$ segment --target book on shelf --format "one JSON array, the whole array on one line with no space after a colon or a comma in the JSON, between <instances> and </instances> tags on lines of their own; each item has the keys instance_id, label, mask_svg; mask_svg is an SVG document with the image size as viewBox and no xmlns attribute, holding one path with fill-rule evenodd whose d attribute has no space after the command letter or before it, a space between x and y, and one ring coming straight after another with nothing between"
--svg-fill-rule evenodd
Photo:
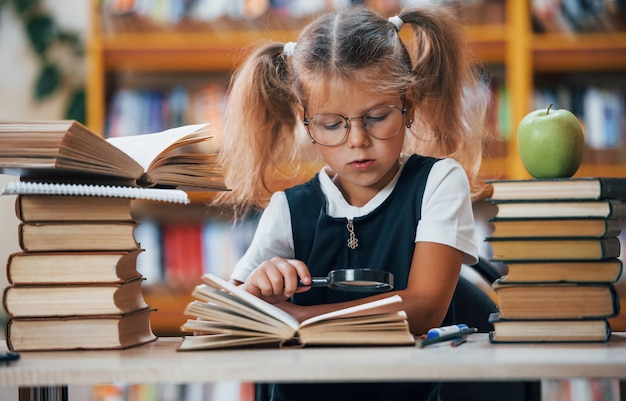
<instances>
[{"instance_id":1,"label":"book on shelf","mask_svg":"<svg viewBox=\"0 0 626 401\"><path fill-rule=\"evenodd\" d=\"M583 261L578 260L568 261L557 261L553 260L537 261L511 261L506 264L507 270L507 274L499 279L501 283L535 283L550 282L554 283L561 282L608 282L613 283L617 282L621 275L623 268L623 262L617 258L612 259Z\"/></svg>"},{"instance_id":2,"label":"book on shelf","mask_svg":"<svg viewBox=\"0 0 626 401\"><path fill-rule=\"evenodd\" d=\"M414 345L415 340L409 329L406 312L383 312L382 308L401 302L401 298L397 295L313 317L300 323L291 315L236 286L214 275L206 274L202 276L205 283L197 286L192 295L197 299L189 303L184 314L196 319L190 319L181 327L185 331L194 332L199 335L185 336L179 346L180 351L250 346L361 345Z\"/></svg>"},{"instance_id":3,"label":"book on shelf","mask_svg":"<svg viewBox=\"0 0 626 401\"><path fill-rule=\"evenodd\" d=\"M522 284L506 284L497 279L493 284L493 288L498 296L500 317L504 319L564 319L605 318L616 316L620 310L620 302L615 287L610 283L548 283Z\"/></svg>"},{"instance_id":4,"label":"book on shelf","mask_svg":"<svg viewBox=\"0 0 626 401\"><path fill-rule=\"evenodd\" d=\"M147 187L155 186L178 187L187 187L208 190L225 190L223 172L216 153L206 153L196 149L198 144L210 140L208 124L187 125L155 133L105 139L75 120L46 121L0 122L0 172L9 175L18 175L23 178L50 180L58 182L117 183L124 185Z\"/></svg>"},{"instance_id":5,"label":"book on shelf","mask_svg":"<svg viewBox=\"0 0 626 401\"><path fill-rule=\"evenodd\" d=\"M72 350L123 349L154 341L157 337L153 334L150 324L150 313L154 310L146 308L125 314L85 316L77 317L11 318L7 321L5 329L6 343L9 349L13 351Z\"/></svg>"},{"instance_id":6,"label":"book on shelf","mask_svg":"<svg viewBox=\"0 0 626 401\"><path fill-rule=\"evenodd\" d=\"M203 222L190 223L171 222L162 224L161 228L163 271L164 278L167 283L174 288L186 289L189 290L200 282L200 278L205 271L204 260L204 254L210 250L204 248L203 239ZM218 253L227 252L229 249L214 249L214 253Z\"/></svg>"},{"instance_id":7,"label":"book on shelf","mask_svg":"<svg viewBox=\"0 0 626 401\"><path fill-rule=\"evenodd\" d=\"M604 200L586 201L582 200L564 201L547 201L543 202L537 201L491 201L496 207L496 218L552 219L557 218L606 218L622 219L626 218L626 201L613 199L606 199Z\"/></svg>"},{"instance_id":8,"label":"book on shelf","mask_svg":"<svg viewBox=\"0 0 626 401\"><path fill-rule=\"evenodd\" d=\"M590 237L594 238L609 237L616 237L621 233L622 227L622 223L619 219L589 218L583 218L539 219L517 218L513 219L497 218L493 218L489 221L492 226L492 230L490 234L490 238L505 238L552 237Z\"/></svg>"},{"instance_id":9,"label":"book on shelf","mask_svg":"<svg viewBox=\"0 0 626 401\"><path fill-rule=\"evenodd\" d=\"M610 177L582 177L577 178L530 179L522 180L494 180L486 181L492 186L492 192L488 200L495 201L548 200L572 200L576 199L583 200L617 199L626 200L626 178Z\"/></svg>"},{"instance_id":10,"label":"book on shelf","mask_svg":"<svg viewBox=\"0 0 626 401\"><path fill-rule=\"evenodd\" d=\"M3 296L3 305L8 315L12 317L39 317L62 316L111 315L122 314L146 308L148 307L142 293L142 287L143 278L138 278L119 283L54 284L44 285L15 285L6 287Z\"/></svg>"},{"instance_id":11,"label":"book on shelf","mask_svg":"<svg viewBox=\"0 0 626 401\"><path fill-rule=\"evenodd\" d=\"M101 283L119 283L141 277L137 269L137 258L142 249L137 249L132 251L95 251L73 252L17 252L9 255L6 266L6 274L9 284L17 285L34 284L67 284L90 283L96 282Z\"/></svg>"},{"instance_id":12,"label":"book on shelf","mask_svg":"<svg viewBox=\"0 0 626 401\"><path fill-rule=\"evenodd\" d=\"M528 260L600 260L620 257L621 247L619 238L615 237L603 238L583 238L569 237L551 238L547 237L541 238L500 238L488 237L487 240L493 253L492 260L506 262Z\"/></svg>"},{"instance_id":13,"label":"book on shelf","mask_svg":"<svg viewBox=\"0 0 626 401\"><path fill-rule=\"evenodd\" d=\"M137 224L133 222L64 222L21 223L18 227L18 240L22 250L28 252L53 251L97 251L120 250L133 250L138 249L139 245L136 241L134 235L134 230Z\"/></svg>"},{"instance_id":14,"label":"book on shelf","mask_svg":"<svg viewBox=\"0 0 626 401\"><path fill-rule=\"evenodd\" d=\"M500 313L496 312L489 315L489 322L493 325L494 329L489 334L491 343L520 342L606 342L610 338L611 332L611 328L608 320L604 318L594 319L563 319L541 320L507 319L500 318Z\"/></svg>"}]
</instances>

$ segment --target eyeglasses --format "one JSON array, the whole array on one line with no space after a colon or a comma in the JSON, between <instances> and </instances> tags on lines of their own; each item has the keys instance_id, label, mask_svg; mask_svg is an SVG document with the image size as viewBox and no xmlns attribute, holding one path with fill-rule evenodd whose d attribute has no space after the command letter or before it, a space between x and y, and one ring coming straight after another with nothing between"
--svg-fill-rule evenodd
<instances>
[{"instance_id":1,"label":"eyeglasses","mask_svg":"<svg viewBox=\"0 0 626 401\"><path fill-rule=\"evenodd\" d=\"M407 109L403 104L402 108L395 106L383 106L375 107L362 116L356 117L347 117L337 114L317 114L307 119L306 111L303 122L306 127L311 140L315 143L325 146L335 146L344 142L348 136L351 120L362 119L362 125L365 131L372 137L381 140L389 139L400 133L404 125L404 115Z\"/></svg>"}]
</instances>

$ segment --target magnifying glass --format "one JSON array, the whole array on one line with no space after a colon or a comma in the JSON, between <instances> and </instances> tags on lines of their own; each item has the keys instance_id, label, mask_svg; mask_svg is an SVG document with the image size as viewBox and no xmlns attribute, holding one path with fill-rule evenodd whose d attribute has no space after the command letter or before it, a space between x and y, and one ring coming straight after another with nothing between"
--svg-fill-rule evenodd
<instances>
[{"instance_id":1,"label":"magnifying glass","mask_svg":"<svg viewBox=\"0 0 626 401\"><path fill-rule=\"evenodd\" d=\"M313 277L310 287L327 287L336 290L355 292L383 292L393 289L394 283L394 278L392 273L385 271L366 269L337 269L329 272L328 277ZM298 286L307 286L300 282Z\"/></svg>"}]
</instances>

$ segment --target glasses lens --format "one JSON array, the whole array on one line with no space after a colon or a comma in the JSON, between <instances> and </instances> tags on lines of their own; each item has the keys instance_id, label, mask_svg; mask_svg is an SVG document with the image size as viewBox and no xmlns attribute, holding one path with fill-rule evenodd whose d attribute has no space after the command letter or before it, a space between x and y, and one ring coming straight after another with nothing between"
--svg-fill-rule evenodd
<instances>
[{"instance_id":1,"label":"glasses lens","mask_svg":"<svg viewBox=\"0 0 626 401\"><path fill-rule=\"evenodd\" d=\"M363 124L368 133L373 137L379 139L387 139L396 135L401 129L403 125L403 114L401 110L394 106L388 106L386 107L378 107L371 110L363 117Z\"/></svg>"},{"instance_id":2,"label":"glasses lens","mask_svg":"<svg viewBox=\"0 0 626 401\"><path fill-rule=\"evenodd\" d=\"M337 145L343 142L347 135L349 127L349 120L362 119L362 125L369 135L377 139L388 139L394 136L400 132L404 124L403 112L400 108L393 106L381 106L371 110L361 117L346 118L337 114L319 114L312 117L308 121L307 126L310 134L315 141L319 144L329 146Z\"/></svg>"},{"instance_id":3,"label":"glasses lens","mask_svg":"<svg viewBox=\"0 0 626 401\"><path fill-rule=\"evenodd\" d=\"M347 132L347 122L342 116L334 114L320 114L312 117L310 120L308 126L310 133L316 142L323 145L334 145L342 142Z\"/></svg>"}]
</instances>

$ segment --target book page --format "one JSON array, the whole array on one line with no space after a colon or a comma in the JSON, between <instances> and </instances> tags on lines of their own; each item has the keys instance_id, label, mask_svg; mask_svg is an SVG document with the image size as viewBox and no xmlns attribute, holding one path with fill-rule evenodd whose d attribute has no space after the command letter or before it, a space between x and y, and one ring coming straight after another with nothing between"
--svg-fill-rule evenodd
<instances>
[{"instance_id":1,"label":"book page","mask_svg":"<svg viewBox=\"0 0 626 401\"><path fill-rule=\"evenodd\" d=\"M351 307L315 316L302 322L301 326L309 325L319 321L342 317L363 315L377 308L384 306L402 302L400 295L393 295L386 298L365 303Z\"/></svg>"},{"instance_id":2,"label":"book page","mask_svg":"<svg viewBox=\"0 0 626 401\"><path fill-rule=\"evenodd\" d=\"M247 337L233 336L226 334L221 335L185 336L179 346L178 350L183 351L198 349L208 349L219 348L238 347L265 344L275 344L278 346L279 342L271 338Z\"/></svg>"},{"instance_id":3,"label":"book page","mask_svg":"<svg viewBox=\"0 0 626 401\"><path fill-rule=\"evenodd\" d=\"M261 331L244 328L234 325L224 324L219 322L194 319L189 319L183 324L182 328L184 331L200 333L200 335L215 334L225 334L233 336L249 337L270 338L274 339L274 341L279 341L283 339L282 337L277 337L275 333L269 333Z\"/></svg>"},{"instance_id":4,"label":"book page","mask_svg":"<svg viewBox=\"0 0 626 401\"><path fill-rule=\"evenodd\" d=\"M233 284L210 273L203 275L203 278L207 283L212 284L224 289L241 298L247 302L253 305L265 313L270 315L283 322L295 331L296 331L299 326L299 322L291 315L277 307L262 300Z\"/></svg>"},{"instance_id":5,"label":"book page","mask_svg":"<svg viewBox=\"0 0 626 401\"><path fill-rule=\"evenodd\" d=\"M107 142L126 153L141 165L146 172L152 161L173 144L182 139L194 133L208 131L208 124L193 124L170 129L157 133L120 137L108 138Z\"/></svg>"},{"instance_id":6,"label":"book page","mask_svg":"<svg viewBox=\"0 0 626 401\"><path fill-rule=\"evenodd\" d=\"M214 322L223 326L229 326L252 331L259 333L264 333L271 334L274 338L289 339L294 335L294 331L285 332L285 326L281 328L260 322L232 312L229 308L225 308L214 304L208 304L198 301L192 301L185 310L185 314L191 316L195 316L208 321Z\"/></svg>"},{"instance_id":7,"label":"book page","mask_svg":"<svg viewBox=\"0 0 626 401\"><path fill-rule=\"evenodd\" d=\"M264 312L255 306L228 292L205 284L197 285L191 295L200 300L208 303L226 308L233 313L239 314L247 319L254 320L273 327L280 328L283 332L291 327L284 325L286 324L272 315ZM293 335L293 330L289 330L289 335Z\"/></svg>"}]
</instances>

